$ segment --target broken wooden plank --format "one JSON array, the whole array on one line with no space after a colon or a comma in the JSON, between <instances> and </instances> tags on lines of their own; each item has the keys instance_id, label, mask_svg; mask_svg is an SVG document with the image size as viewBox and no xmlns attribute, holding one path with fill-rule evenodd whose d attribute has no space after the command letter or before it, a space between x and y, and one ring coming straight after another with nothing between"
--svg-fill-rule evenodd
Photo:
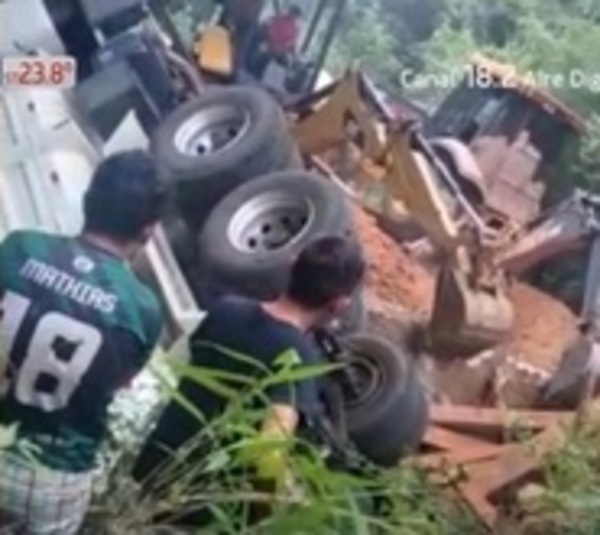
<instances>
[{"instance_id":1,"label":"broken wooden plank","mask_svg":"<svg viewBox=\"0 0 600 535\"><path fill-rule=\"evenodd\" d=\"M431 425L427 431L424 440L424 444L441 450L445 450L450 453L466 452L465 453L471 452L475 453L483 449L486 451L493 447L498 448L493 443L468 435L447 429L436 425Z\"/></svg>"},{"instance_id":2,"label":"broken wooden plank","mask_svg":"<svg viewBox=\"0 0 600 535\"><path fill-rule=\"evenodd\" d=\"M542 430L557 423L566 422L573 416L571 412L521 410L508 411L496 408L484 408L468 406L450 405L437 405L432 408L431 415L431 421L433 425L445 427L455 431L480 437L494 441L503 441L507 430L512 427L534 432Z\"/></svg>"},{"instance_id":3,"label":"broken wooden plank","mask_svg":"<svg viewBox=\"0 0 600 535\"><path fill-rule=\"evenodd\" d=\"M501 427L515 421L522 422L533 428L541 429L559 422L568 421L573 417L572 411L543 411L514 409L516 410L460 405L440 405L432 406L431 415L431 423L438 425L449 425L456 424L494 426Z\"/></svg>"},{"instance_id":4,"label":"broken wooden plank","mask_svg":"<svg viewBox=\"0 0 600 535\"><path fill-rule=\"evenodd\" d=\"M497 512L492 515L491 510L496 511L493 503L503 495L510 488L514 489L541 471L541 460L547 455L562 448L566 444L567 436L561 423L556 423L523 444L508 444L502 447L496 456L482 462L465 467L466 480L458 485L461 492L466 500L473 508L487 527L492 530L498 516Z\"/></svg>"},{"instance_id":5,"label":"broken wooden plank","mask_svg":"<svg viewBox=\"0 0 600 535\"><path fill-rule=\"evenodd\" d=\"M496 445L488 445L474 450L446 452L421 455L412 460L415 465L424 469L441 470L456 466L463 466L494 459L501 453L503 447Z\"/></svg>"},{"instance_id":6,"label":"broken wooden plank","mask_svg":"<svg viewBox=\"0 0 600 535\"><path fill-rule=\"evenodd\" d=\"M501 450L502 446L436 426L430 426L424 440L424 445L443 451L422 454L406 461L411 465L434 472L444 472L456 467L491 459L498 455ZM446 478L441 477L440 482Z\"/></svg>"},{"instance_id":7,"label":"broken wooden plank","mask_svg":"<svg viewBox=\"0 0 600 535\"><path fill-rule=\"evenodd\" d=\"M559 413L547 411L517 411L510 413L503 410L460 406L436 406L432 412L432 423L428 435L431 442L440 444L449 450L438 454L429 455L417 460L417 466L447 469L457 466L461 468L464 480L457 482L457 488L488 530L492 532L499 516L494 502L509 488L514 488L540 470L540 460L546 455L563 447L566 441L565 425L573 421L573 413ZM495 444L479 439L476 435L502 431L515 422L537 435L521 443ZM454 426L462 427L466 433L456 430ZM494 448L486 450L484 445Z\"/></svg>"},{"instance_id":8,"label":"broken wooden plank","mask_svg":"<svg viewBox=\"0 0 600 535\"><path fill-rule=\"evenodd\" d=\"M481 488L474 484L469 484L461 487L461 493L466 502L481 521L488 531L492 533L498 517L496 508L489 502Z\"/></svg>"},{"instance_id":9,"label":"broken wooden plank","mask_svg":"<svg viewBox=\"0 0 600 535\"><path fill-rule=\"evenodd\" d=\"M434 406L431 416L432 425L429 435L431 442L436 442L448 447L448 451L421 456L416 462L425 468L438 466L447 459L453 461L442 466L447 469L457 465L463 469L462 475L464 479L456 484L458 490L486 527L493 532L500 516L495 505L507 497L507 491L517 490L520 485L541 475L542 461L548 455L558 451L566 445L569 438L568 428L573 428L576 416L574 412L526 411L506 411L499 409L478 408L465 406ZM475 437L482 432L498 431L510 426L514 421L537 435L519 443L496 444L497 449L486 452L482 444L487 442ZM596 399L591 405L584 418L587 425L600 425L600 400ZM470 444L457 438L457 434L465 434L467 438L477 440L482 451L475 454L467 448L461 450L460 443ZM440 428L454 434L444 436ZM461 426L466 429L454 429ZM466 459L466 463L459 462Z\"/></svg>"},{"instance_id":10,"label":"broken wooden plank","mask_svg":"<svg viewBox=\"0 0 600 535\"><path fill-rule=\"evenodd\" d=\"M536 471L540 470L540 464L544 457L551 453L559 450L566 445L567 435L560 426L552 426L529 441L523 444L512 444L505 447L494 460L482 463L469 469L469 480L475 482L485 489L488 496L499 494L502 490L514 485L523 480Z\"/></svg>"}]
</instances>

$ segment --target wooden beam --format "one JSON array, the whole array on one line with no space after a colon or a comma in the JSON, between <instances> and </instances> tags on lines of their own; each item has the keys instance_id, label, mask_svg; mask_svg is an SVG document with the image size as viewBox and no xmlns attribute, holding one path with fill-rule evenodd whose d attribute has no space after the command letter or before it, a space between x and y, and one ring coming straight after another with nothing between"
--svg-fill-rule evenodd
<instances>
[{"instance_id":1,"label":"wooden beam","mask_svg":"<svg viewBox=\"0 0 600 535\"><path fill-rule=\"evenodd\" d=\"M451 405L437 405L432 408L431 417L431 424L464 433L487 438L489 440L502 440L506 431L513 425L520 428L531 431L540 431L555 424L569 421L573 414L569 412L539 411L529 411L523 410L507 411L495 408L481 408L469 406Z\"/></svg>"},{"instance_id":2,"label":"wooden beam","mask_svg":"<svg viewBox=\"0 0 600 535\"><path fill-rule=\"evenodd\" d=\"M461 451L466 452L483 448L487 450L494 444L484 440L462 433L461 433L435 425L430 425L427 431L424 440L425 444L441 450L446 450L450 453L455 453Z\"/></svg>"},{"instance_id":3,"label":"wooden beam","mask_svg":"<svg viewBox=\"0 0 600 535\"><path fill-rule=\"evenodd\" d=\"M494 445L490 445L474 450L434 453L422 455L413 460L414 465L422 468L434 470L443 470L455 466L465 466L494 459L498 457L502 450L502 446Z\"/></svg>"},{"instance_id":4,"label":"wooden beam","mask_svg":"<svg viewBox=\"0 0 600 535\"><path fill-rule=\"evenodd\" d=\"M459 484L459 488L465 499L475 511L488 529L492 530L497 520L497 513L492 501L508 489L516 487L540 471L540 461L545 455L558 450L566 444L567 436L561 425L555 424L523 444L510 444L503 446L496 456L465 468L467 478L464 483Z\"/></svg>"}]
</instances>

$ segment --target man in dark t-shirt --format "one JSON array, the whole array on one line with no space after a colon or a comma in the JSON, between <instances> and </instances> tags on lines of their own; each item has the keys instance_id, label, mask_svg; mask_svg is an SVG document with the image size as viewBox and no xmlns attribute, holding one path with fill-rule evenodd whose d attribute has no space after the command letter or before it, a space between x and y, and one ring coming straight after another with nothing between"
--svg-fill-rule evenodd
<instances>
[{"instance_id":1,"label":"man in dark t-shirt","mask_svg":"<svg viewBox=\"0 0 600 535\"><path fill-rule=\"evenodd\" d=\"M365 267L360 246L355 241L337 237L326 237L315 241L302 252L292 267L288 291L275 302L264 303L235 297L224 298L211 309L191 339L190 344L193 365L258 379L276 370L279 357L293 350L302 365L319 364L320 355L309 333L316 328L326 324L348 307L353 293L364 275ZM268 402L261 430L268 436L288 436L304 430L320 411L319 389L316 380L308 379L300 382L279 384L265 391ZM145 446L134 469L134 478L143 484L158 469L166 465L170 456L201 431L201 421L176 400L167 406ZM193 381L185 379L179 386L179 393L210 421L221 415L227 406L226 399ZM254 359L256 364L248 362L246 358L233 358L229 352ZM274 459L265 459L266 464Z\"/></svg>"}]
</instances>

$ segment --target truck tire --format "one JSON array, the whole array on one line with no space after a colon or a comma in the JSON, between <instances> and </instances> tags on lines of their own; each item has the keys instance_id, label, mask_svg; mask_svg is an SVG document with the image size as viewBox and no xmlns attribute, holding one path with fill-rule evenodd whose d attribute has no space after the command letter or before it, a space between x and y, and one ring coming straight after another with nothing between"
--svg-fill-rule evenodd
<instances>
[{"instance_id":1,"label":"truck tire","mask_svg":"<svg viewBox=\"0 0 600 535\"><path fill-rule=\"evenodd\" d=\"M267 175L248 182L233 191L213 209L199 235L199 260L215 278L236 292L261 299L276 298L286 288L292 263L299 253L316 238L326 235L352 235L352 219L349 205L336 186L323 177L303 171L287 171Z\"/></svg>"},{"instance_id":2,"label":"truck tire","mask_svg":"<svg viewBox=\"0 0 600 535\"><path fill-rule=\"evenodd\" d=\"M418 375L405 350L394 346L385 339L361 334L357 334L342 340L351 365L362 375L361 387L358 396L354 395L346 397L346 411L349 436L360 452L377 465L388 467L396 465L403 456L418 447L423 439L429 421L429 402L425 388Z\"/></svg>"},{"instance_id":3,"label":"truck tire","mask_svg":"<svg viewBox=\"0 0 600 535\"><path fill-rule=\"evenodd\" d=\"M200 227L210 209L232 190L251 179L274 171L300 167L302 162L282 111L269 95L260 89L250 88L212 88L199 97L183 105L169 115L157 130L152 141L152 149L158 160L164 180L172 184L179 209L189 226L195 230Z\"/></svg>"}]
</instances>

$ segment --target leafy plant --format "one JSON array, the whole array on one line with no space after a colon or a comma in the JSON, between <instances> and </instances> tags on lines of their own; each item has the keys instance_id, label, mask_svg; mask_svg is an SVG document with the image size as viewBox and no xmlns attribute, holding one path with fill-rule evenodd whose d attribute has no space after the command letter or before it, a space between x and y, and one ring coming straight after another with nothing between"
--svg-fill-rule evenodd
<instances>
[{"instance_id":1,"label":"leafy plant","mask_svg":"<svg viewBox=\"0 0 600 535\"><path fill-rule=\"evenodd\" d=\"M280 440L267 439L258 433L257 428L264 415L255 402L260 399L266 403L265 392L268 387L323 375L331 370L331 366L298 366L297 356L292 351L281 356L274 371L249 382L249 377L180 364L169 366L169 373L179 378L185 377L229 398L225 414L209 423L165 465L157 468L150 485L140 488L129 478L132 455L121 456L110 472L106 491L97 498L89 518L87 530L95 535L159 533L191 510L203 508L209 519L201 533L290 534L403 534L442 535L456 533L449 522L449 508L441 505L442 499L420 472L410 468L383 471L361 460L352 469L342 470L330 464L325 447L309 437L303 436ZM271 493L255 487L249 466L257 457L279 448L285 454L291 482L285 492ZM260 505L268 505L271 513L259 520L250 521L250 511ZM201 424L204 416L186 400L177 398ZM175 396L171 380L160 377L164 395ZM224 358L252 360L221 347ZM454 519L466 516L453 510Z\"/></svg>"},{"instance_id":2,"label":"leafy plant","mask_svg":"<svg viewBox=\"0 0 600 535\"><path fill-rule=\"evenodd\" d=\"M597 423L580 431L568 431L569 437L565 447L549 456L545 462L545 486L533 502L529 516L522 531L523 535L595 535L600 529L600 456L597 446L600 430Z\"/></svg>"},{"instance_id":3,"label":"leafy plant","mask_svg":"<svg viewBox=\"0 0 600 535\"><path fill-rule=\"evenodd\" d=\"M15 443L17 432L17 426L15 425L5 427L0 425L0 452L9 448Z\"/></svg>"}]
</instances>

